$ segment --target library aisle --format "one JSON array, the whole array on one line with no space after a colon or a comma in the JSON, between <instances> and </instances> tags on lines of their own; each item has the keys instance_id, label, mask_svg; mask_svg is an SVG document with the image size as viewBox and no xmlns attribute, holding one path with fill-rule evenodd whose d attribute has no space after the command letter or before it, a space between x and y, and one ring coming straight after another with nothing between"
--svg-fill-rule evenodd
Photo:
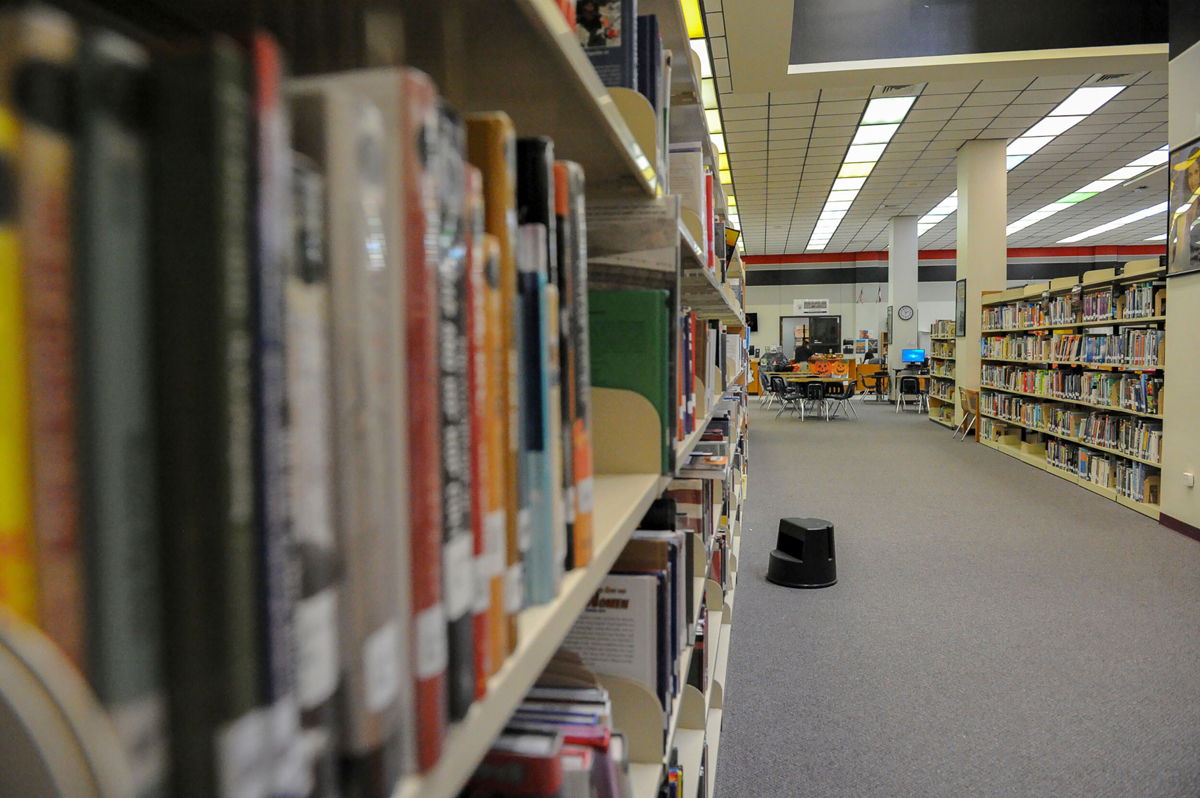
<instances>
[{"instance_id":1,"label":"library aisle","mask_svg":"<svg viewBox=\"0 0 1200 798\"><path fill-rule=\"evenodd\" d=\"M863 401L859 421L804 422L755 409L752 420L750 480L756 487L744 523L738 623L733 642L716 794L727 796L1079 796L1200 796L1200 694L1195 688L1200 608L1200 550L1194 542L1104 498L970 442L958 442L923 416ZM766 583L764 574L780 516L817 516L835 523L839 583L823 590L791 590Z\"/></svg>"}]
</instances>

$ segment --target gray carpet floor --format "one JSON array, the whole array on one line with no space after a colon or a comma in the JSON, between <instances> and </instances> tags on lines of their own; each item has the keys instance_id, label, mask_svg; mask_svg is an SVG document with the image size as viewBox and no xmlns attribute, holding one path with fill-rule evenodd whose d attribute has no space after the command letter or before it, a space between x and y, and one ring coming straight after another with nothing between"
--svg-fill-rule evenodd
<instances>
[{"instance_id":1,"label":"gray carpet floor","mask_svg":"<svg viewBox=\"0 0 1200 798\"><path fill-rule=\"evenodd\" d=\"M1108 500L973 442L953 442L950 431L914 413L894 415L891 407L864 402L857 421L773 419L773 411L752 410L749 495L742 542L717 785L719 798L827 798L1017 796L1023 798L1200 797L1200 545ZM774 545L779 517L816 516L835 522L839 583L823 590L790 590L764 581L768 554Z\"/></svg>"}]
</instances>

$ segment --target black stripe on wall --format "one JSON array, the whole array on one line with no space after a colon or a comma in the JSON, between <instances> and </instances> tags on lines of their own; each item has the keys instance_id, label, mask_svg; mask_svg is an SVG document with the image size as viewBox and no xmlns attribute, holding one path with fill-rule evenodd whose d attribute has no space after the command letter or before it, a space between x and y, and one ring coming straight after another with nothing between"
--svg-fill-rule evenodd
<instances>
[{"instance_id":1,"label":"black stripe on wall","mask_svg":"<svg viewBox=\"0 0 1200 798\"><path fill-rule=\"evenodd\" d=\"M777 269L751 270L748 279L749 286L772 285L851 285L863 283L887 283L889 268L885 265L844 268ZM1064 277L1077 277L1088 271L1115 267L1125 261L1088 261L1073 262L1009 263L1007 269L1008 279L1032 282L1041 282ZM952 282L956 280L956 266L952 264L933 264L918 267L918 282Z\"/></svg>"}]
</instances>

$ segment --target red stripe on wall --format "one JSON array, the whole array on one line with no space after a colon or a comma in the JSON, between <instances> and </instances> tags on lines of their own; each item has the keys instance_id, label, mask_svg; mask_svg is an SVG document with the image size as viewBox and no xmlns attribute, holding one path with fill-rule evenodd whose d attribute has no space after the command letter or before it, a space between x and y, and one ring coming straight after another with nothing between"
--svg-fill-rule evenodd
<instances>
[{"instance_id":1,"label":"red stripe on wall","mask_svg":"<svg viewBox=\"0 0 1200 798\"><path fill-rule=\"evenodd\" d=\"M1117 256L1153 256L1165 254L1165 245L1111 245L1107 246L1089 246L1009 248L1007 252L1008 258L1080 257ZM807 253L768 255L744 255L744 261L749 265L805 264L810 263L851 263L865 261L887 261L888 251L868 251L852 253ZM945 260L956 258L956 250L950 249L935 250L919 250L918 260Z\"/></svg>"}]
</instances>

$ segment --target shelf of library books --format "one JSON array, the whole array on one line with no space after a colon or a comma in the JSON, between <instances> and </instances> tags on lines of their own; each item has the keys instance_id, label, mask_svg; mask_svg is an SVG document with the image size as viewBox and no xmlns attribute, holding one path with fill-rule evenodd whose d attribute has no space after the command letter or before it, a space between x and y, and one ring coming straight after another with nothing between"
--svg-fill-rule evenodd
<instances>
[{"instance_id":1,"label":"shelf of library books","mask_svg":"<svg viewBox=\"0 0 1200 798\"><path fill-rule=\"evenodd\" d=\"M1113 269L1092 270L1080 279L1069 277L986 295L982 303L980 406L982 443L1151 517L1157 518L1165 379L1164 350L1167 295L1163 267L1157 258L1123 264L1120 275Z\"/></svg>"},{"instance_id":2,"label":"shelf of library books","mask_svg":"<svg viewBox=\"0 0 1200 798\"><path fill-rule=\"evenodd\" d=\"M593 595L649 506L667 484L670 478L645 474L615 474L595 476L595 507L593 560L586 567L568 572L553 602L524 609L517 617L518 647L489 681L486 695L474 704L464 719L449 730L442 755L436 766L423 775L402 779L395 798L432 798L436 796L455 796L471 775L472 764L480 760L568 633L583 607Z\"/></svg>"},{"instance_id":3,"label":"shelf of library books","mask_svg":"<svg viewBox=\"0 0 1200 798\"><path fill-rule=\"evenodd\" d=\"M405 28L430 31L430 36L408 36L405 59L432 76L452 105L462 112L505 110L520 130L554 139L557 157L581 163L586 173L588 197L653 196L659 189L654 152L647 152L635 133L619 99L603 83L560 6L553 0L472 0L450 15L441 3L410 3L405 5ZM497 64L519 75L519 79L495 76Z\"/></svg>"},{"instance_id":4,"label":"shelf of library books","mask_svg":"<svg viewBox=\"0 0 1200 798\"><path fill-rule=\"evenodd\" d=\"M730 325L745 326L745 316L742 308L729 284L720 282L720 275L707 268L689 267L684 270L681 280L681 289L684 302L698 312L710 318L716 318Z\"/></svg>"},{"instance_id":5,"label":"shelf of library books","mask_svg":"<svg viewBox=\"0 0 1200 798\"><path fill-rule=\"evenodd\" d=\"M954 428L954 406L956 389L955 338L955 322L951 320L938 320L931 325L930 335L931 345L929 356L931 377L929 381L928 396L928 412L930 420L947 427Z\"/></svg>"}]
</instances>

